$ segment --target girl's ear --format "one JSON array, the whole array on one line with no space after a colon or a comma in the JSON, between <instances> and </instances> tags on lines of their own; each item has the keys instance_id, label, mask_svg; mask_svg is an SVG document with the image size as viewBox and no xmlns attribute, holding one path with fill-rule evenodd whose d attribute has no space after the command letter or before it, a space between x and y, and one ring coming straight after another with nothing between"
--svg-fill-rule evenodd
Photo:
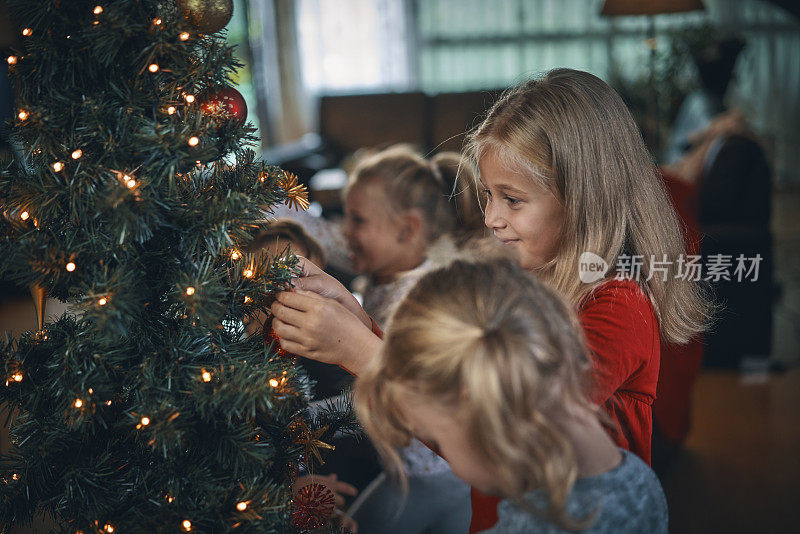
<instances>
[{"instance_id":1,"label":"girl's ear","mask_svg":"<svg viewBox=\"0 0 800 534\"><path fill-rule=\"evenodd\" d=\"M405 211L401 217L400 226L400 231L397 238L398 243L402 243L411 241L418 237L422 231L423 227L423 220L421 215L418 210L410 209Z\"/></svg>"}]
</instances>

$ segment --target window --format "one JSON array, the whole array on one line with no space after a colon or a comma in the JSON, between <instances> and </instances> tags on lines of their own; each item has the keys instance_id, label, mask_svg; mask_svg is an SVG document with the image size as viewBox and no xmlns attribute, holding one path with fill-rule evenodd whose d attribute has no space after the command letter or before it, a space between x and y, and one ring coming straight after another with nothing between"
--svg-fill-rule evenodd
<instances>
[{"instance_id":1,"label":"window","mask_svg":"<svg viewBox=\"0 0 800 534\"><path fill-rule=\"evenodd\" d=\"M312 93L363 90L403 90L408 88L412 77L409 65L407 19L405 11L406 2L395 0L297 0L297 27L303 77L307 89Z\"/></svg>"}]
</instances>

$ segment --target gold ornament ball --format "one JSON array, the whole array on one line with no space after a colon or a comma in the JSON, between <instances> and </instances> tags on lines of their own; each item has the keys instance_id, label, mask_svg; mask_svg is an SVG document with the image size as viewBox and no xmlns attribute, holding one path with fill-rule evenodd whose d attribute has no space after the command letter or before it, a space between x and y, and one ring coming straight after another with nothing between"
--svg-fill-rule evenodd
<instances>
[{"instance_id":1,"label":"gold ornament ball","mask_svg":"<svg viewBox=\"0 0 800 534\"><path fill-rule=\"evenodd\" d=\"M226 26L232 17L233 11L233 0L178 0L178 5L180 8L189 19L194 28L200 33L207 34L218 32Z\"/></svg>"}]
</instances>

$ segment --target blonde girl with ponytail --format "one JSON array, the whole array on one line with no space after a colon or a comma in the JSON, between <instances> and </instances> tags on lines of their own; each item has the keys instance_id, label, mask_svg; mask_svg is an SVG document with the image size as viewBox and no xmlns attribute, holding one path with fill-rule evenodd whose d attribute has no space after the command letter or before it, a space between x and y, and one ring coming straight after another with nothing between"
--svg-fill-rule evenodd
<instances>
[{"instance_id":1,"label":"blonde girl with ponytail","mask_svg":"<svg viewBox=\"0 0 800 534\"><path fill-rule=\"evenodd\" d=\"M616 447L600 423L600 409L588 400L590 362L575 314L567 302L511 260L510 259L459 260L423 276L396 309L378 355L357 381L354 397L358 418L389 467L402 481L406 475L396 449L417 436L447 459L456 475L480 490L504 498L498 507L499 521L486 533L514 533L582 531L593 533L667 533L667 505L656 475L636 455Z\"/></svg>"}]
</instances>

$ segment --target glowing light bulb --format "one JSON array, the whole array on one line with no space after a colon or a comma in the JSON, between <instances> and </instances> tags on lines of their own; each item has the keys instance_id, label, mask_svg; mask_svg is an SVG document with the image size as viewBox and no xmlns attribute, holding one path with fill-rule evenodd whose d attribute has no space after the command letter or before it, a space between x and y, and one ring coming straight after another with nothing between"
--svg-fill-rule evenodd
<instances>
[{"instance_id":1,"label":"glowing light bulb","mask_svg":"<svg viewBox=\"0 0 800 534\"><path fill-rule=\"evenodd\" d=\"M231 259L235 261L236 260L238 260L241 256L241 255L237 250L233 250L231 253Z\"/></svg>"},{"instance_id":2,"label":"glowing light bulb","mask_svg":"<svg viewBox=\"0 0 800 534\"><path fill-rule=\"evenodd\" d=\"M109 400L107 402L106 400L106 405L109 406L113 403L111 402L113 401Z\"/></svg>"},{"instance_id":3,"label":"glowing light bulb","mask_svg":"<svg viewBox=\"0 0 800 534\"><path fill-rule=\"evenodd\" d=\"M24 110L20 110L19 114L18 112L18 117L21 121L25 121L29 116L29 114L28 112Z\"/></svg>"},{"instance_id":4,"label":"glowing light bulb","mask_svg":"<svg viewBox=\"0 0 800 534\"><path fill-rule=\"evenodd\" d=\"M131 177L126 175L126 185L129 189L133 189L137 184L136 180Z\"/></svg>"},{"instance_id":5,"label":"glowing light bulb","mask_svg":"<svg viewBox=\"0 0 800 534\"><path fill-rule=\"evenodd\" d=\"M89 387L88 392L90 395L93 394L93 388L90 388Z\"/></svg>"},{"instance_id":6,"label":"glowing light bulb","mask_svg":"<svg viewBox=\"0 0 800 534\"><path fill-rule=\"evenodd\" d=\"M73 262L68 262L65 267L68 272L73 272L76 268L76 264Z\"/></svg>"},{"instance_id":7,"label":"glowing light bulb","mask_svg":"<svg viewBox=\"0 0 800 534\"><path fill-rule=\"evenodd\" d=\"M75 408L81 408L83 405L83 403L81 399L76 399L74 403Z\"/></svg>"},{"instance_id":8,"label":"glowing light bulb","mask_svg":"<svg viewBox=\"0 0 800 534\"><path fill-rule=\"evenodd\" d=\"M99 21L95 20L93 23L94 26L99 25Z\"/></svg>"},{"instance_id":9,"label":"glowing light bulb","mask_svg":"<svg viewBox=\"0 0 800 534\"><path fill-rule=\"evenodd\" d=\"M29 214L27 211L23 211L20 216L21 220L25 221L26 220L29 218Z\"/></svg>"},{"instance_id":10,"label":"glowing light bulb","mask_svg":"<svg viewBox=\"0 0 800 534\"><path fill-rule=\"evenodd\" d=\"M272 387L276 387L279 385L279 381L278 380L273 378L269 380L269 385Z\"/></svg>"},{"instance_id":11,"label":"glowing light bulb","mask_svg":"<svg viewBox=\"0 0 800 534\"><path fill-rule=\"evenodd\" d=\"M184 97L186 101L186 102L191 104L192 103L195 101L195 96L191 95L192 94L188 94Z\"/></svg>"},{"instance_id":12,"label":"glowing light bulb","mask_svg":"<svg viewBox=\"0 0 800 534\"><path fill-rule=\"evenodd\" d=\"M182 522L182 527L186 532L191 531L192 527L192 522L187 519Z\"/></svg>"},{"instance_id":13,"label":"glowing light bulb","mask_svg":"<svg viewBox=\"0 0 800 534\"><path fill-rule=\"evenodd\" d=\"M83 154L81 149L76 149L71 155L72 158L76 160L82 157Z\"/></svg>"},{"instance_id":14,"label":"glowing light bulb","mask_svg":"<svg viewBox=\"0 0 800 534\"><path fill-rule=\"evenodd\" d=\"M19 474L15 473L12 474L12 479L16 481L17 480L19 480Z\"/></svg>"},{"instance_id":15,"label":"glowing light bulb","mask_svg":"<svg viewBox=\"0 0 800 534\"><path fill-rule=\"evenodd\" d=\"M115 530L113 526L111 524L107 524L104 526L104 530L109 534L112 534Z\"/></svg>"},{"instance_id":16,"label":"glowing light bulb","mask_svg":"<svg viewBox=\"0 0 800 534\"><path fill-rule=\"evenodd\" d=\"M172 503L174 501L174 497L168 495L167 494L166 499L168 503Z\"/></svg>"},{"instance_id":17,"label":"glowing light bulb","mask_svg":"<svg viewBox=\"0 0 800 534\"><path fill-rule=\"evenodd\" d=\"M107 301L108 300L104 297L102 297L98 300L98 304L101 306L102 306L106 305Z\"/></svg>"},{"instance_id":18,"label":"glowing light bulb","mask_svg":"<svg viewBox=\"0 0 800 534\"><path fill-rule=\"evenodd\" d=\"M192 136L188 141L189 146L195 147L198 143L199 145L199 138L195 136Z\"/></svg>"},{"instance_id":19,"label":"glowing light bulb","mask_svg":"<svg viewBox=\"0 0 800 534\"><path fill-rule=\"evenodd\" d=\"M186 295L190 296L194 294L195 292L195 288L190 286L186 288Z\"/></svg>"},{"instance_id":20,"label":"glowing light bulb","mask_svg":"<svg viewBox=\"0 0 800 534\"><path fill-rule=\"evenodd\" d=\"M102 6L99 5L94 8L93 13L97 15L101 14L103 11L103 10Z\"/></svg>"},{"instance_id":21,"label":"glowing light bulb","mask_svg":"<svg viewBox=\"0 0 800 534\"><path fill-rule=\"evenodd\" d=\"M153 23L156 25L161 25L162 23L162 19L158 18L157 18L153 20Z\"/></svg>"},{"instance_id":22,"label":"glowing light bulb","mask_svg":"<svg viewBox=\"0 0 800 534\"><path fill-rule=\"evenodd\" d=\"M7 61L9 65L16 65L18 61L18 57L12 55L7 58Z\"/></svg>"},{"instance_id":23,"label":"glowing light bulb","mask_svg":"<svg viewBox=\"0 0 800 534\"><path fill-rule=\"evenodd\" d=\"M141 418L140 422L142 426L146 426L150 424L150 419L146 416Z\"/></svg>"},{"instance_id":24,"label":"glowing light bulb","mask_svg":"<svg viewBox=\"0 0 800 534\"><path fill-rule=\"evenodd\" d=\"M23 380L23 376L22 373L18 372L12 376L12 379L16 382L20 382Z\"/></svg>"},{"instance_id":25,"label":"glowing light bulb","mask_svg":"<svg viewBox=\"0 0 800 534\"><path fill-rule=\"evenodd\" d=\"M189 33L184 31L179 34L179 39L182 41L186 41L189 39L190 35Z\"/></svg>"},{"instance_id":26,"label":"glowing light bulb","mask_svg":"<svg viewBox=\"0 0 800 534\"><path fill-rule=\"evenodd\" d=\"M26 29L23 29L22 34L24 36L30 36L32 33L32 29L28 28L24 28Z\"/></svg>"},{"instance_id":27,"label":"glowing light bulb","mask_svg":"<svg viewBox=\"0 0 800 534\"><path fill-rule=\"evenodd\" d=\"M176 108L173 106L169 106L167 109L167 113L170 115L174 114L176 112Z\"/></svg>"},{"instance_id":28,"label":"glowing light bulb","mask_svg":"<svg viewBox=\"0 0 800 534\"><path fill-rule=\"evenodd\" d=\"M247 502L242 501L237 504L236 507L238 511L245 511L247 508Z\"/></svg>"},{"instance_id":29,"label":"glowing light bulb","mask_svg":"<svg viewBox=\"0 0 800 534\"><path fill-rule=\"evenodd\" d=\"M153 63L154 64L149 65L148 70L152 73L154 73L158 71L159 70L159 66L157 64Z\"/></svg>"},{"instance_id":30,"label":"glowing light bulb","mask_svg":"<svg viewBox=\"0 0 800 534\"><path fill-rule=\"evenodd\" d=\"M58 161L52 164L52 166L55 172L59 172L64 169L64 165L62 162Z\"/></svg>"},{"instance_id":31,"label":"glowing light bulb","mask_svg":"<svg viewBox=\"0 0 800 534\"><path fill-rule=\"evenodd\" d=\"M248 278L254 277L253 276L253 272L251 269L247 269L243 271L243 275Z\"/></svg>"},{"instance_id":32,"label":"glowing light bulb","mask_svg":"<svg viewBox=\"0 0 800 534\"><path fill-rule=\"evenodd\" d=\"M204 370L202 372L202 380L205 382L210 382L212 377L211 378L211 374L208 371Z\"/></svg>"},{"instance_id":33,"label":"glowing light bulb","mask_svg":"<svg viewBox=\"0 0 800 534\"><path fill-rule=\"evenodd\" d=\"M248 296L245 296L244 299L244 303L249 303L253 300Z\"/></svg>"}]
</instances>

